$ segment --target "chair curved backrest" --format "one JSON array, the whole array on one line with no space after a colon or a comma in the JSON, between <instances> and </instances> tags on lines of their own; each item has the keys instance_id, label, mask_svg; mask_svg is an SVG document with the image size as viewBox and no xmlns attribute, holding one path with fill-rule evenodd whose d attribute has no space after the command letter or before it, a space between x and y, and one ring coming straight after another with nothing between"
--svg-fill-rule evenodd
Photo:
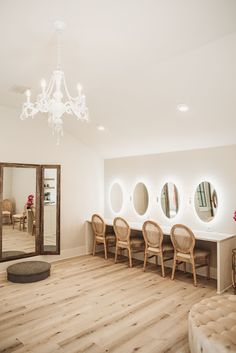
<instances>
[{"instance_id":1,"label":"chair curved backrest","mask_svg":"<svg viewBox=\"0 0 236 353\"><path fill-rule=\"evenodd\" d=\"M93 231L95 236L104 237L105 237L106 224L101 216L97 214L93 214L92 216L92 220L91 220Z\"/></svg>"},{"instance_id":2,"label":"chair curved backrest","mask_svg":"<svg viewBox=\"0 0 236 353\"><path fill-rule=\"evenodd\" d=\"M142 227L142 231L146 246L146 247L161 248L163 240L163 233L161 228L157 223L153 221L148 220L146 221L145 221Z\"/></svg>"},{"instance_id":3,"label":"chair curved backrest","mask_svg":"<svg viewBox=\"0 0 236 353\"><path fill-rule=\"evenodd\" d=\"M3 199L2 206L2 211L7 211L11 213L12 215L13 209L13 205L11 200L7 199L5 199L4 201Z\"/></svg>"},{"instance_id":4,"label":"chair curved backrest","mask_svg":"<svg viewBox=\"0 0 236 353\"><path fill-rule=\"evenodd\" d=\"M187 254L192 253L195 245L195 237L191 229L190 229L186 226L181 224L177 224L172 227L171 232L171 240L175 250L178 252Z\"/></svg>"},{"instance_id":5,"label":"chair curved backrest","mask_svg":"<svg viewBox=\"0 0 236 353\"><path fill-rule=\"evenodd\" d=\"M131 233L130 227L126 220L120 217L116 217L113 222L113 226L116 237L118 241L127 242L129 242L130 236L130 231Z\"/></svg>"}]
</instances>

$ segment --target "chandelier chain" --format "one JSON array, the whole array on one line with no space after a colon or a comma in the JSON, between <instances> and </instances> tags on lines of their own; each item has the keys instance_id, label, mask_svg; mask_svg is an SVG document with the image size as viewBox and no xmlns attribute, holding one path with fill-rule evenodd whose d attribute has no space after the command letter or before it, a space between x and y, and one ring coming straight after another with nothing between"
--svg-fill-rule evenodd
<instances>
[{"instance_id":1,"label":"chandelier chain","mask_svg":"<svg viewBox=\"0 0 236 353\"><path fill-rule=\"evenodd\" d=\"M57 39L56 38L57 48L57 70L61 70L62 66L61 64L62 62L61 54L62 52L62 32L60 31L56 31Z\"/></svg>"}]
</instances>

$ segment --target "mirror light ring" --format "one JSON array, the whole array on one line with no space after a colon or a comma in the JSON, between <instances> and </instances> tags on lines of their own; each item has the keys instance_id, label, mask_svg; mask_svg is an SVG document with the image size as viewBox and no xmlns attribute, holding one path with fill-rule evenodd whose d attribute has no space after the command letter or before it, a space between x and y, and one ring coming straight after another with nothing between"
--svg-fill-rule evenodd
<instances>
[{"instance_id":1,"label":"mirror light ring","mask_svg":"<svg viewBox=\"0 0 236 353\"><path fill-rule=\"evenodd\" d=\"M117 215L121 215L123 212L125 205L124 194L125 196L124 189L122 182L119 180L114 180L111 184L109 188L109 189L108 197L109 207L112 213L117 216ZM122 204L119 211L115 211L113 207L112 206L111 194L113 186L117 184L120 187L121 193Z\"/></svg>"},{"instance_id":2,"label":"mirror light ring","mask_svg":"<svg viewBox=\"0 0 236 353\"><path fill-rule=\"evenodd\" d=\"M215 221L218 215L219 207L219 201L218 192L217 192L215 187L215 183L212 182L207 178L203 179L200 182L196 183L194 188L193 193L192 200L193 200L192 204L192 208L195 216L198 221L202 224L206 225L210 224L212 225ZM212 219L204 221L198 214L195 205L195 197L198 188L202 183L206 183L210 184L211 188L211 190L215 192L217 199L217 206L215 209L215 213Z\"/></svg>"}]
</instances>

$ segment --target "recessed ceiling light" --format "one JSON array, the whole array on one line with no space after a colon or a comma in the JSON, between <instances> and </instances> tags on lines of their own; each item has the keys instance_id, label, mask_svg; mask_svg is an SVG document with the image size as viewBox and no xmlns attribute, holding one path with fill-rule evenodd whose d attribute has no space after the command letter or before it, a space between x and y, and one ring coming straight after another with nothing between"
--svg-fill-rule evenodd
<instances>
[{"instance_id":1,"label":"recessed ceiling light","mask_svg":"<svg viewBox=\"0 0 236 353\"><path fill-rule=\"evenodd\" d=\"M100 131L104 131L105 130L104 126L99 126L96 128Z\"/></svg>"},{"instance_id":2,"label":"recessed ceiling light","mask_svg":"<svg viewBox=\"0 0 236 353\"><path fill-rule=\"evenodd\" d=\"M177 110L181 112L186 112L190 109L189 108L186 104L180 104L177 106Z\"/></svg>"}]
</instances>

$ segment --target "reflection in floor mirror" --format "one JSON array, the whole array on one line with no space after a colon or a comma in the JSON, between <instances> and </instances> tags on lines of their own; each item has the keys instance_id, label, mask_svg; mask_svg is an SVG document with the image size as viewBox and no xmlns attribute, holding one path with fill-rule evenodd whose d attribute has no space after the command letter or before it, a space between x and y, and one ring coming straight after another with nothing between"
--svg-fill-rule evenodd
<instances>
[{"instance_id":1,"label":"reflection in floor mirror","mask_svg":"<svg viewBox=\"0 0 236 353\"><path fill-rule=\"evenodd\" d=\"M24 167L3 167L3 198L2 221L2 257L5 258L24 254L33 253L35 252L36 245L35 234L35 211L37 206L35 197L36 193L36 168Z\"/></svg>"}]
</instances>

